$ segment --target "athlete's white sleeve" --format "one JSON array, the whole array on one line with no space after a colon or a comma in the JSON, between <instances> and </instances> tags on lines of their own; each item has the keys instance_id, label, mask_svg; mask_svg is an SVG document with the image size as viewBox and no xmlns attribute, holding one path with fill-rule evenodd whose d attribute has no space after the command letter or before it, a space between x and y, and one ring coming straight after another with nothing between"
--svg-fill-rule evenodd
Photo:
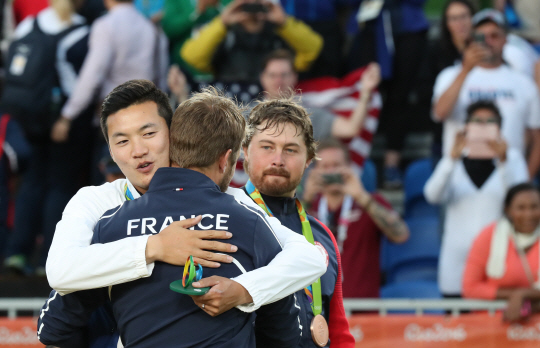
<instances>
[{"instance_id":1,"label":"athlete's white sleeve","mask_svg":"<svg viewBox=\"0 0 540 348\"><path fill-rule=\"evenodd\" d=\"M279 240L283 248L267 266L243 274L232 279L241 284L249 293L253 299L253 303L236 307L241 310L247 312L255 311L261 306L277 301L311 284L326 272L326 259L316 247L308 242L304 236L294 232L282 225L278 219L266 216L267 219ZM265 215L267 214L242 190L230 188L227 192L243 203L259 210Z\"/></svg>"},{"instance_id":2,"label":"athlete's white sleeve","mask_svg":"<svg viewBox=\"0 0 540 348\"><path fill-rule=\"evenodd\" d=\"M70 201L64 210L61 221L57 224L54 237L50 248L46 265L47 276L50 286L62 295L81 290L111 286L150 276L154 266L153 262L147 266L145 252L148 236L125 238L111 243L90 245L93 234L93 229L102 215L108 210L116 207L124 202L123 188L127 181L123 179L99 186L82 188Z\"/></svg>"}]
</instances>

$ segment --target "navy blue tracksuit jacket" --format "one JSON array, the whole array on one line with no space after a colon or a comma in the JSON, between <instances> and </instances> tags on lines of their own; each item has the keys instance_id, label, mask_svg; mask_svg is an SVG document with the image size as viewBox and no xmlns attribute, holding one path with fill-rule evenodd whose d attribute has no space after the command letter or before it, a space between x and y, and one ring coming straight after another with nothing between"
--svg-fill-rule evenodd
<instances>
[{"instance_id":1,"label":"navy blue tracksuit jacket","mask_svg":"<svg viewBox=\"0 0 540 348\"><path fill-rule=\"evenodd\" d=\"M190 297L170 290L169 283L182 278L183 267L156 262L151 276L104 289L76 292L50 301L48 310L40 321L44 324L40 334L40 340L47 344L47 315L51 325L60 325L53 319L63 312L80 311L79 317L87 316L96 306L110 300L123 344L127 347L255 347L255 329L257 333L257 346L280 347L297 347L301 334L298 316L299 312L293 295L259 309L256 314L243 312L234 308L216 317L211 317L196 306ZM157 234L173 221L202 215L202 220L194 229L229 230L233 235L229 242L239 247L238 251L231 255L248 271L267 265L281 249L279 242L265 219L263 214L236 201L232 196L222 193L217 185L203 174L192 170L176 168L160 168L155 174L148 191L139 199L125 202L122 206L105 213L96 226L92 243L107 243L144 234ZM236 264L222 264L218 269L205 268L203 278L215 275L231 278L243 273ZM77 306L77 302L85 305ZM62 330L56 327L56 332Z\"/></svg>"},{"instance_id":2,"label":"navy blue tracksuit jacket","mask_svg":"<svg viewBox=\"0 0 540 348\"><path fill-rule=\"evenodd\" d=\"M328 264L326 273L322 275L321 279L322 305L322 313L331 329L332 325L330 320L331 304L338 276L338 269L337 254L332 240L328 233L320 223L308 214L308 219L310 223L315 243L319 248L323 248L327 256ZM264 201L276 218L285 226L297 233L302 234L302 227L296 204L296 198L274 197L261 194ZM310 328L311 321L314 316L309 300L303 289L296 293L296 297L301 308L300 315L300 319L302 327L302 338L299 347L304 348L317 348L316 344L312 340ZM326 347L331 347L331 342L329 341Z\"/></svg>"}]
</instances>

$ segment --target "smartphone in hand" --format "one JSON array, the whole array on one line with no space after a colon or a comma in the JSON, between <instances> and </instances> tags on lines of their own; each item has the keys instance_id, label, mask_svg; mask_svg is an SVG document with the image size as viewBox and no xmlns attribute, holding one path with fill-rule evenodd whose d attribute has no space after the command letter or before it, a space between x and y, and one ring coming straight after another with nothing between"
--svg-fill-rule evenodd
<instances>
[{"instance_id":1,"label":"smartphone in hand","mask_svg":"<svg viewBox=\"0 0 540 348\"><path fill-rule=\"evenodd\" d=\"M499 127L495 124L489 124L469 123L466 127L466 143L465 150L468 158L473 159L489 159L497 157L495 151L489 146L488 141L499 139Z\"/></svg>"}]
</instances>

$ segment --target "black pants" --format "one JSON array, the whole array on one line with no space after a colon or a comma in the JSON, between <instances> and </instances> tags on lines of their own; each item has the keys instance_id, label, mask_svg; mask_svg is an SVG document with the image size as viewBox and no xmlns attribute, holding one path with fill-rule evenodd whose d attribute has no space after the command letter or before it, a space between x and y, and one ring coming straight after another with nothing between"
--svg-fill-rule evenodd
<instances>
[{"instance_id":1,"label":"black pants","mask_svg":"<svg viewBox=\"0 0 540 348\"><path fill-rule=\"evenodd\" d=\"M23 175L15 202L15 214L14 227L7 244L6 257L21 254L30 257L34 248L36 236L43 235L43 242L39 260L39 266L45 266L48 251L52 241L56 225L61 218L63 210L68 202L81 186L86 185L90 150L90 127L89 118L79 119L73 122L68 142L60 144L48 140L32 142L32 153L27 169Z\"/></svg>"},{"instance_id":2,"label":"black pants","mask_svg":"<svg viewBox=\"0 0 540 348\"><path fill-rule=\"evenodd\" d=\"M420 32L418 33L409 33L396 36L394 40L395 48L395 52L393 66L393 77L389 80L383 81L381 88L384 98L381 113L381 129L386 135L387 149L401 152L404 146L406 135L417 126L420 121L418 114L418 103L416 99L416 83L419 69L419 65L426 48L426 32Z\"/></svg>"},{"instance_id":3,"label":"black pants","mask_svg":"<svg viewBox=\"0 0 540 348\"><path fill-rule=\"evenodd\" d=\"M394 35L395 52L393 62L393 77L383 81L379 87L383 100L383 105L380 116L379 132L386 133L387 149L400 152L403 148L406 136L411 129L424 128L429 127L422 123L429 124L419 109L417 94L417 80L420 64L427 49L427 31ZM375 26L375 22L371 21L356 35L350 49L346 64L348 72L355 69L366 65L377 60Z\"/></svg>"},{"instance_id":4,"label":"black pants","mask_svg":"<svg viewBox=\"0 0 540 348\"><path fill-rule=\"evenodd\" d=\"M330 76L339 77L344 73L343 64L344 59L343 52L344 36L337 20L333 20L331 21L312 21L307 23L311 28L322 36L324 41L323 47L318 57L308 71L300 74L300 79L305 79L324 76Z\"/></svg>"}]
</instances>

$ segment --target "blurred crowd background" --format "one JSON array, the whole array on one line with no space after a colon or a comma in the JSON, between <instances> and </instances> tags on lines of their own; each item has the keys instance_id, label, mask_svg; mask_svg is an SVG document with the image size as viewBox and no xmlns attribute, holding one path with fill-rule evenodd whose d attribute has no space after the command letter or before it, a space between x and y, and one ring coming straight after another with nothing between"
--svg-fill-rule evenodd
<instances>
[{"instance_id":1,"label":"blurred crowd background","mask_svg":"<svg viewBox=\"0 0 540 348\"><path fill-rule=\"evenodd\" d=\"M535 186L523 182L535 182L540 168L540 1L532 0L101 0L0 0L1 55L0 142L0 257L3 280L11 277L44 276L47 252L64 207L79 188L123 177L110 157L97 121L100 103L115 86L130 79L147 78L169 94L173 108L201 88L213 84L248 108L260 99L287 97L295 90L311 114L320 158L307 174L298 194L314 215L327 223L338 238L343 258L345 297L450 297L509 298L517 293L500 293L500 289L535 289L539 271L538 228L540 221L540 198ZM385 227L361 197L366 191L387 208L396 222L405 221L409 231L406 236L393 234L391 224ZM232 185L242 186L247 178L239 161ZM519 308L529 296L522 291ZM479 250L468 258L472 245Z\"/></svg>"}]
</instances>

